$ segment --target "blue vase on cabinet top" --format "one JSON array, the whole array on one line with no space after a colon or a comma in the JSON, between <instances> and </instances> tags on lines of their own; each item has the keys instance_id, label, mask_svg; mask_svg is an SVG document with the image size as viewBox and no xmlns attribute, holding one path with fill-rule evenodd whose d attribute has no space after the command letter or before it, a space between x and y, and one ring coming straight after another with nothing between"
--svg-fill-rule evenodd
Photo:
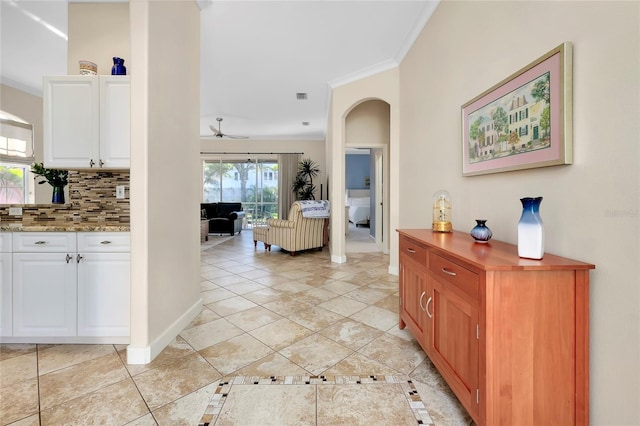
<instances>
[{"instance_id":1,"label":"blue vase on cabinet top","mask_svg":"<svg viewBox=\"0 0 640 426\"><path fill-rule=\"evenodd\" d=\"M470 233L477 243L487 243L492 237L492 232L486 225L486 220L476 219L476 225L471 231Z\"/></svg>"},{"instance_id":2,"label":"blue vase on cabinet top","mask_svg":"<svg viewBox=\"0 0 640 426\"><path fill-rule=\"evenodd\" d=\"M519 257L533 259L542 259L544 254L544 228L542 219L539 212L541 202L544 197L527 197L520 200L523 207L522 214L518 226L518 253Z\"/></svg>"},{"instance_id":3,"label":"blue vase on cabinet top","mask_svg":"<svg viewBox=\"0 0 640 426\"><path fill-rule=\"evenodd\" d=\"M124 65L124 58L114 57L113 58L114 65L112 67L111 74L114 75L126 75L126 68Z\"/></svg>"}]
</instances>

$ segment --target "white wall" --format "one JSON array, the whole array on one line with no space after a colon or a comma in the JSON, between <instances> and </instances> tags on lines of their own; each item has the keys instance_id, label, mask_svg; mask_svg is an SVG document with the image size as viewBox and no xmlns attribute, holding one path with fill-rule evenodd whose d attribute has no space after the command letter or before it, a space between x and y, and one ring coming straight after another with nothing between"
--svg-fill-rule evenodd
<instances>
[{"instance_id":1,"label":"white wall","mask_svg":"<svg viewBox=\"0 0 640 426\"><path fill-rule=\"evenodd\" d=\"M199 231L200 175L199 150L199 53L199 10L195 2L162 2L130 1L131 34L132 138L131 187L132 283L132 325L131 344L128 349L128 361L138 363L147 362L159 353L201 310L199 267L200 258Z\"/></svg>"},{"instance_id":2,"label":"white wall","mask_svg":"<svg viewBox=\"0 0 640 426\"><path fill-rule=\"evenodd\" d=\"M520 197L543 196L541 212L545 225L546 252L596 264L597 269L591 272L590 373L591 423L595 425L640 425L640 292L640 241L639 110L640 2L469 2L443 1L438 7L400 67L401 130L400 167L400 228L430 228L431 195L438 189L446 189L452 194L454 230L470 231L476 218L486 218L496 240L517 243L516 227L521 211ZM460 106L564 41L572 41L574 73L573 97L574 165L462 178Z\"/></svg>"}]
</instances>

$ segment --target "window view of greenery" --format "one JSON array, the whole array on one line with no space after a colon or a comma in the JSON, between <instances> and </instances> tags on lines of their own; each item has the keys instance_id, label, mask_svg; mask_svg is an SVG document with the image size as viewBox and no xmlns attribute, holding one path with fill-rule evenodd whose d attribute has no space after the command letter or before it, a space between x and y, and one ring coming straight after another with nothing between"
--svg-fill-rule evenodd
<instances>
[{"instance_id":1,"label":"window view of greenery","mask_svg":"<svg viewBox=\"0 0 640 426\"><path fill-rule=\"evenodd\" d=\"M278 184L278 165L276 160L260 160L232 161L219 159L221 160L205 160L203 168L203 202L241 202L246 214L242 228L251 228L256 225L263 224L270 218L277 218Z\"/></svg>"},{"instance_id":2,"label":"window view of greenery","mask_svg":"<svg viewBox=\"0 0 640 426\"><path fill-rule=\"evenodd\" d=\"M20 165L12 166L0 163L0 204L28 204L28 190L26 177L28 173L27 170L27 166Z\"/></svg>"}]
</instances>

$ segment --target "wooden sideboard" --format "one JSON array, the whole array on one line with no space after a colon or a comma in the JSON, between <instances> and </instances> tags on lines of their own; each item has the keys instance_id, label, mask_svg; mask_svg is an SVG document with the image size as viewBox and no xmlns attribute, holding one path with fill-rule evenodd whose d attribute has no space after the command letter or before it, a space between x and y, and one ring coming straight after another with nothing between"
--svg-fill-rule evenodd
<instances>
[{"instance_id":1,"label":"wooden sideboard","mask_svg":"<svg viewBox=\"0 0 640 426\"><path fill-rule=\"evenodd\" d=\"M400 328L408 327L473 419L479 425L589 425L589 271L594 265L547 254L540 260L518 258L517 246L493 240L486 244L476 243L469 234L460 232L440 233L422 229L400 229L399 233L400 293Z\"/></svg>"}]
</instances>

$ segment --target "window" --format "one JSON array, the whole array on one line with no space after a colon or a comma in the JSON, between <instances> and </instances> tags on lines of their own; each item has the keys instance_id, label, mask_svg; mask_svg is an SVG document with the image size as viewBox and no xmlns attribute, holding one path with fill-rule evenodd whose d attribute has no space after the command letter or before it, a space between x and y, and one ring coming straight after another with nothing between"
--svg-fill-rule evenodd
<instances>
[{"instance_id":1,"label":"window","mask_svg":"<svg viewBox=\"0 0 640 426\"><path fill-rule=\"evenodd\" d=\"M34 190L33 176L30 171L30 166L33 161L33 126L25 122L19 118L0 110L0 204L34 204Z\"/></svg>"}]
</instances>

